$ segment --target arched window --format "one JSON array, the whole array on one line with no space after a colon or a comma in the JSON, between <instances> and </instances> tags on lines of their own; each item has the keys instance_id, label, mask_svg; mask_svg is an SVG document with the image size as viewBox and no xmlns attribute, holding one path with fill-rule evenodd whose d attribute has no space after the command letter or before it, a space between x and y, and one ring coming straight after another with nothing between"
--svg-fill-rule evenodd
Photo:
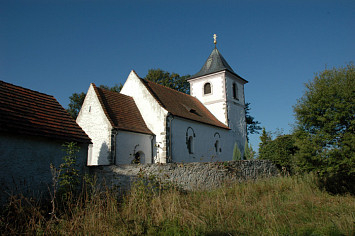
<instances>
[{"instance_id":1,"label":"arched window","mask_svg":"<svg viewBox=\"0 0 355 236\"><path fill-rule=\"evenodd\" d=\"M211 84L210 83L206 83L204 86L204 94L210 94L211 92Z\"/></svg>"},{"instance_id":2,"label":"arched window","mask_svg":"<svg viewBox=\"0 0 355 236\"><path fill-rule=\"evenodd\" d=\"M145 162L145 156L144 152L140 151L138 153L137 151L134 155L134 159L132 160L132 164L144 164Z\"/></svg>"},{"instance_id":3,"label":"arched window","mask_svg":"<svg viewBox=\"0 0 355 236\"><path fill-rule=\"evenodd\" d=\"M188 127L186 131L186 143L188 151L189 154L193 154L194 152L194 140L193 140L196 135L193 129L194 128Z\"/></svg>"},{"instance_id":4,"label":"arched window","mask_svg":"<svg viewBox=\"0 0 355 236\"><path fill-rule=\"evenodd\" d=\"M238 88L236 84L237 83L233 83L233 90L232 88L233 92L233 98L237 100L238 100Z\"/></svg>"},{"instance_id":5,"label":"arched window","mask_svg":"<svg viewBox=\"0 0 355 236\"><path fill-rule=\"evenodd\" d=\"M191 135L188 139L188 142L187 147L188 145L188 150L189 154L193 154L194 150L193 138Z\"/></svg>"},{"instance_id":6,"label":"arched window","mask_svg":"<svg viewBox=\"0 0 355 236\"><path fill-rule=\"evenodd\" d=\"M217 131L214 135L214 136L216 139L216 140L214 145L216 154L219 152L222 152L222 150L220 146L220 141L219 141L221 137L219 133Z\"/></svg>"},{"instance_id":7,"label":"arched window","mask_svg":"<svg viewBox=\"0 0 355 236\"><path fill-rule=\"evenodd\" d=\"M219 142L220 141L216 140L215 145L215 152L218 153L219 149Z\"/></svg>"}]
</instances>

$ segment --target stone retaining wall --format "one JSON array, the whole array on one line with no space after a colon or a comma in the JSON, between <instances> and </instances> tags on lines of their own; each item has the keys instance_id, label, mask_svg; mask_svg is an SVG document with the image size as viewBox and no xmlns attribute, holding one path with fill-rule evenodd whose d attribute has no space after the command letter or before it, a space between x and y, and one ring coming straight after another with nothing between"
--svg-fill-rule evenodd
<instances>
[{"instance_id":1,"label":"stone retaining wall","mask_svg":"<svg viewBox=\"0 0 355 236\"><path fill-rule=\"evenodd\" d=\"M263 160L243 160L241 161L213 162L203 163L178 163L156 164L134 165L105 166L93 167L89 167L91 174L95 174L98 178L98 182L102 184L105 183L109 187L118 187L123 190L126 190L130 188L132 182L140 175L148 177L153 177L162 182L168 182L173 183L185 190L212 189L227 183L240 182L248 180L252 180L279 175L279 171L271 161Z\"/></svg>"}]
</instances>

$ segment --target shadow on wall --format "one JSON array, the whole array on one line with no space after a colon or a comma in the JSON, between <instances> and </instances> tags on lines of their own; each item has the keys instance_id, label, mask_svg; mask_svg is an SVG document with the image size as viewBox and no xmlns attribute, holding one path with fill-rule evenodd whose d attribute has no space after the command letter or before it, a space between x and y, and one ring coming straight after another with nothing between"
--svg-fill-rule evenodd
<instances>
[{"instance_id":1,"label":"shadow on wall","mask_svg":"<svg viewBox=\"0 0 355 236\"><path fill-rule=\"evenodd\" d=\"M111 151L110 151L108 146L106 142L102 143L102 144L100 148L98 159L98 163L99 165L102 164L110 164L111 162Z\"/></svg>"}]
</instances>

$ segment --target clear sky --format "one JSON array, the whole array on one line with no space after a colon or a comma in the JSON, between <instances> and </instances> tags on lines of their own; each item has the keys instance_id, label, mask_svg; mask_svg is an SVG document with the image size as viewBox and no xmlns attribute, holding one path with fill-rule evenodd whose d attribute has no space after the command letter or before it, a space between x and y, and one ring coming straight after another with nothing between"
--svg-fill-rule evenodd
<instances>
[{"instance_id":1,"label":"clear sky","mask_svg":"<svg viewBox=\"0 0 355 236\"><path fill-rule=\"evenodd\" d=\"M286 133L290 132L294 120L292 107L304 92L304 83L313 79L315 73L329 68L342 66L354 61L355 53L355 1L333 0L274 0L218 1L214 0L178 1L168 0L150 1L66 0L0 0L0 80L54 96L63 107L67 108L70 95L75 92L86 92L90 83L112 86L120 83L124 83L130 71L134 69L143 78L151 68L159 68L182 75L198 73L214 47L212 36L215 32L218 36L218 49L236 73L250 82L245 85L246 101L251 103L251 113L269 132L281 129ZM259 142L259 135L253 135L250 140L255 150Z\"/></svg>"}]
</instances>

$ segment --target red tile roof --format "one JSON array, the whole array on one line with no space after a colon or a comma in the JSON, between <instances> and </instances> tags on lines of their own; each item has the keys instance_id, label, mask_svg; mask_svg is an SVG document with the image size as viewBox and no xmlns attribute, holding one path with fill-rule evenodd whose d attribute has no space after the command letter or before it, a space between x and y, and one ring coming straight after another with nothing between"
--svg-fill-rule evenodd
<instances>
[{"instance_id":1,"label":"red tile roof","mask_svg":"<svg viewBox=\"0 0 355 236\"><path fill-rule=\"evenodd\" d=\"M0 82L0 132L12 133L22 135L40 136L67 141L74 141L84 143L91 143L90 139L75 121L57 101L53 96L48 95L28 89L17 86L1 81Z\"/></svg>"},{"instance_id":2,"label":"red tile roof","mask_svg":"<svg viewBox=\"0 0 355 236\"><path fill-rule=\"evenodd\" d=\"M229 127L224 124L217 119L198 99L192 96L161 85L155 83L147 80L141 79L141 80L152 95L158 102L164 108L173 115L195 121L200 122L222 128L229 129Z\"/></svg>"},{"instance_id":3,"label":"red tile roof","mask_svg":"<svg viewBox=\"0 0 355 236\"><path fill-rule=\"evenodd\" d=\"M129 131L154 135L146 125L137 106L132 97L115 92L110 91L106 89L99 88L92 84L101 104L104 111L113 128Z\"/></svg>"}]
</instances>

